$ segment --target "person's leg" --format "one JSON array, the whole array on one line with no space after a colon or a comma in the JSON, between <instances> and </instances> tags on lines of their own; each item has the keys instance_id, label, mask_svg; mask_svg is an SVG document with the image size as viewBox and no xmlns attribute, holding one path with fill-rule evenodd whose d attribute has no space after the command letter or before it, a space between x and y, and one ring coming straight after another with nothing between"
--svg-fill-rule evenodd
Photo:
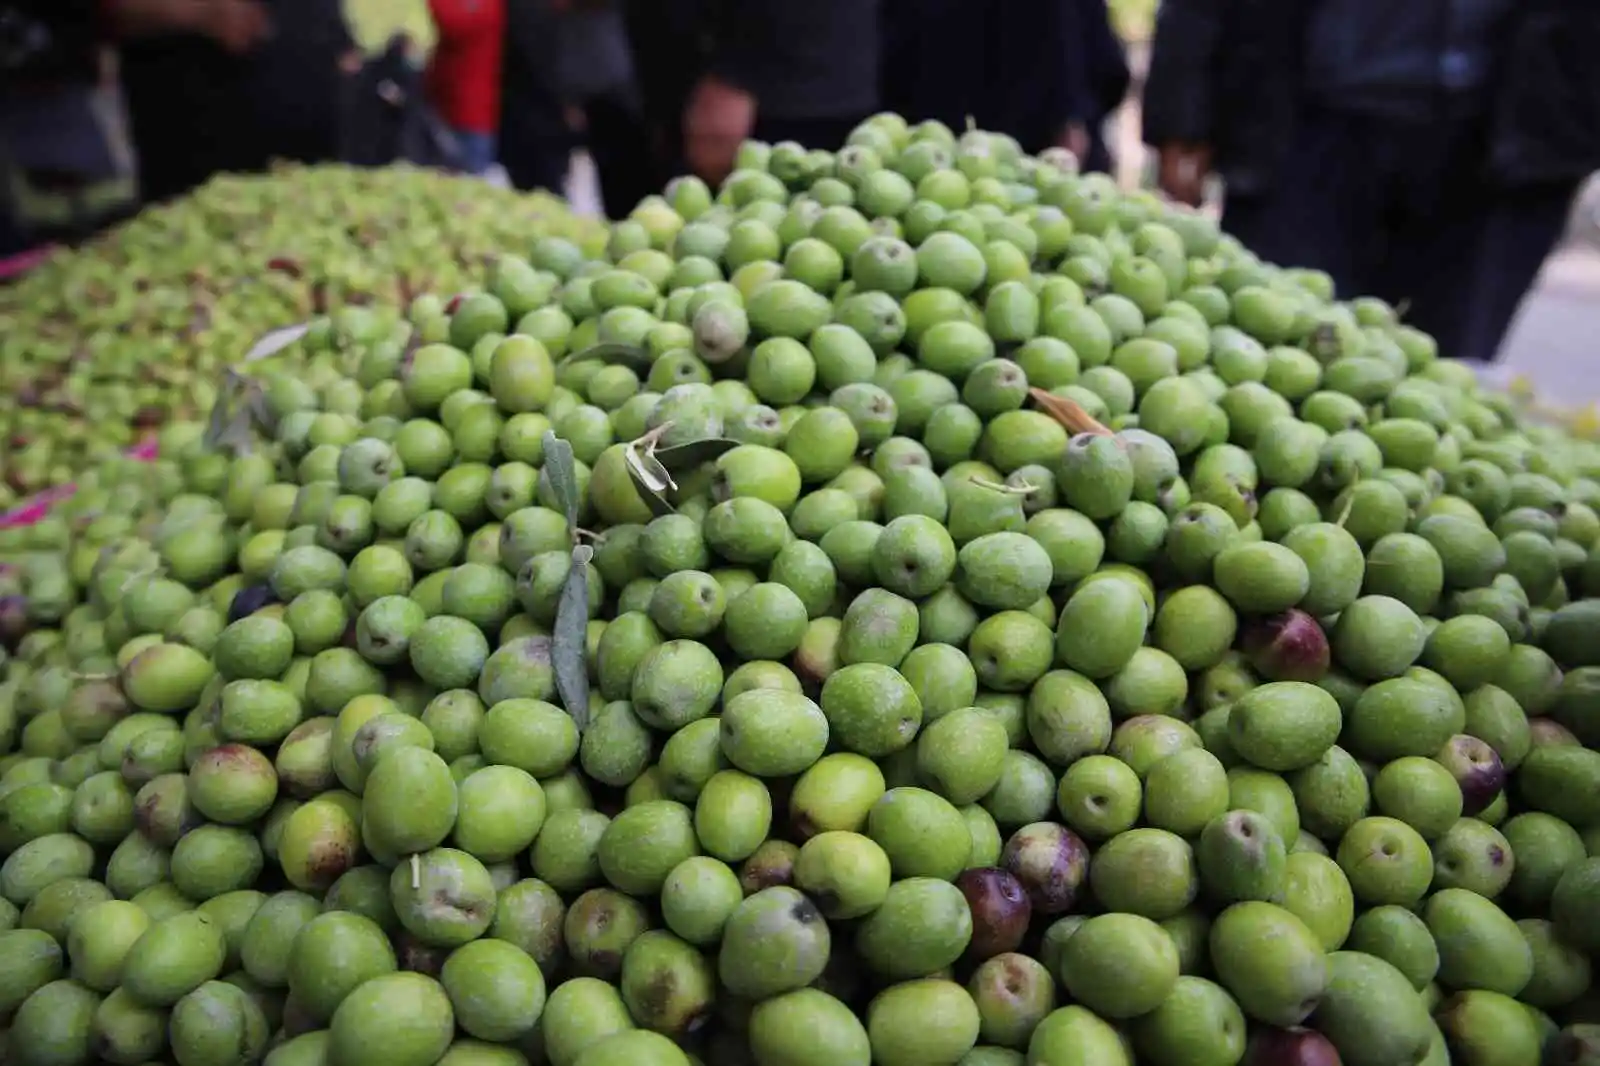
<instances>
[{"instance_id":1,"label":"person's leg","mask_svg":"<svg viewBox=\"0 0 1600 1066\"><path fill-rule=\"evenodd\" d=\"M561 103L540 70L536 69L531 58L513 49L507 49L502 95L509 105L503 108L499 135L499 157L513 186L522 190L541 189L559 194L564 193L574 139L564 116Z\"/></svg>"},{"instance_id":2,"label":"person's leg","mask_svg":"<svg viewBox=\"0 0 1600 1066\"><path fill-rule=\"evenodd\" d=\"M1429 123L1389 126L1380 133L1383 149L1394 162L1388 209L1389 243L1377 292L1403 311L1404 321L1433 336L1443 357L1466 357L1467 322L1473 303L1474 277L1482 260L1487 202L1485 185L1480 179L1482 153L1480 132L1471 124Z\"/></svg>"},{"instance_id":3,"label":"person's leg","mask_svg":"<svg viewBox=\"0 0 1600 1066\"><path fill-rule=\"evenodd\" d=\"M693 87L704 72L705 58L700 32L703 3L695 2L662 3L658 0L623 0L624 24L631 48L644 125L645 147L652 157L654 173L671 177L689 172L684 153L682 116Z\"/></svg>"},{"instance_id":4,"label":"person's leg","mask_svg":"<svg viewBox=\"0 0 1600 1066\"><path fill-rule=\"evenodd\" d=\"M7 202L0 200L0 259L18 255L31 249L34 243L18 218L13 207ZM5 176L0 175L0 180L4 180Z\"/></svg>"},{"instance_id":5,"label":"person's leg","mask_svg":"<svg viewBox=\"0 0 1600 1066\"><path fill-rule=\"evenodd\" d=\"M1496 195L1486 218L1469 296L1466 322L1460 336L1462 358L1493 362L1524 298L1535 283L1546 260L1559 243L1566 227L1575 189L1567 184L1504 192Z\"/></svg>"},{"instance_id":6,"label":"person's leg","mask_svg":"<svg viewBox=\"0 0 1600 1066\"><path fill-rule=\"evenodd\" d=\"M836 150L842 146L852 130L865 116L798 118L763 117L758 110L753 137L758 140L774 143L786 140L794 141L810 149Z\"/></svg>"},{"instance_id":7,"label":"person's leg","mask_svg":"<svg viewBox=\"0 0 1600 1066\"><path fill-rule=\"evenodd\" d=\"M1094 124L1090 131L1089 149L1086 157L1082 162L1082 170L1103 173L1112 173L1114 165L1102 122Z\"/></svg>"},{"instance_id":8,"label":"person's leg","mask_svg":"<svg viewBox=\"0 0 1600 1066\"><path fill-rule=\"evenodd\" d=\"M1365 132L1359 120L1322 110L1307 110L1298 124L1293 145L1275 178L1261 194L1224 198L1223 228L1263 260L1279 265L1323 270L1333 278L1337 293L1347 296L1369 291L1373 261L1381 244L1377 195L1378 177L1366 155Z\"/></svg>"},{"instance_id":9,"label":"person's leg","mask_svg":"<svg viewBox=\"0 0 1600 1066\"><path fill-rule=\"evenodd\" d=\"M525 191L540 189L560 195L564 194L572 147L570 135L564 131L539 134L520 131L513 137L507 138L502 144L500 160L513 187Z\"/></svg>"},{"instance_id":10,"label":"person's leg","mask_svg":"<svg viewBox=\"0 0 1600 1066\"><path fill-rule=\"evenodd\" d=\"M454 131L461 154L461 167L467 174L482 175L496 162L496 137L491 133L458 129Z\"/></svg>"},{"instance_id":11,"label":"person's leg","mask_svg":"<svg viewBox=\"0 0 1600 1066\"><path fill-rule=\"evenodd\" d=\"M624 217L646 196L660 191L671 176L658 171L655 158L649 147L645 124L640 109L627 99L610 96L592 98L583 105L586 122L588 148L597 169L605 213L613 219Z\"/></svg>"}]
</instances>

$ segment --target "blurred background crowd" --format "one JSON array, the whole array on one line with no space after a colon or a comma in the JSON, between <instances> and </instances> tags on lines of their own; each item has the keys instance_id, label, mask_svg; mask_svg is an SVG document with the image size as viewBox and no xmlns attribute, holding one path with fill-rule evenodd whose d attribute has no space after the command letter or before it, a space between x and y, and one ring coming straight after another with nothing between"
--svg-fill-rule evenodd
<instances>
[{"instance_id":1,"label":"blurred background crowd","mask_svg":"<svg viewBox=\"0 0 1600 1066\"><path fill-rule=\"evenodd\" d=\"M139 196L148 203L178 195L220 170L259 170L271 157L378 164L399 158L484 173L497 165L517 187L562 190L572 150L584 146L597 166L608 211L623 212L674 174L691 170L715 181L731 167L735 147L746 136L836 148L854 123L883 107L961 127L968 119L1013 134L1032 149L1067 144L1104 167L1109 162L1099 129L1128 89L1128 67L1105 0L804 0L347 0L0 0L0 77L5 78L0 130L14 184L52 191L95 185L121 165L106 127L113 96L125 107Z\"/></svg>"},{"instance_id":2,"label":"blurred background crowd","mask_svg":"<svg viewBox=\"0 0 1600 1066\"><path fill-rule=\"evenodd\" d=\"M1342 289L1406 299L1413 322L1438 334L1444 351L1491 359L1521 297L1566 225L1576 189L1600 164L1600 3L1576 0L1164 0L1004 0L307 0L0 0L0 249L95 226L126 205L176 197L218 171L263 169L274 158L380 164L399 159L503 177L518 187L564 191L575 148L594 162L604 209L619 215L678 172L722 179L745 137L835 148L857 121L877 110L1010 133L1029 151L1062 146L1089 168L1113 169L1197 206L1221 202L1227 227L1266 258L1328 270ZM1140 130L1119 140L1109 122L1132 96Z\"/></svg>"}]
</instances>

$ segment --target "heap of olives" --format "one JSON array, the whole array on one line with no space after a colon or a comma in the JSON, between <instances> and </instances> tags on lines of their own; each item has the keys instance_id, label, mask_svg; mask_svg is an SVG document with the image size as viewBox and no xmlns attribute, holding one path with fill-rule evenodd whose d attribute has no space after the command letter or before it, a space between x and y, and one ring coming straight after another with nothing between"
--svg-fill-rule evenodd
<instances>
[{"instance_id":1,"label":"heap of olives","mask_svg":"<svg viewBox=\"0 0 1600 1066\"><path fill-rule=\"evenodd\" d=\"M402 304L419 292L446 291L481 281L487 261L505 248L525 248L540 235L562 234L593 248L605 238L601 223L575 218L563 203L543 194L523 195L466 178L414 168L365 169L329 165L284 167L266 175L220 175L188 197L155 207L78 248L62 248L14 284L0 289L0 506L64 482L168 420L203 417L213 404L223 369L242 360L264 332L321 315L378 302ZM359 331L361 314L345 325Z\"/></svg>"},{"instance_id":2,"label":"heap of olives","mask_svg":"<svg viewBox=\"0 0 1600 1066\"><path fill-rule=\"evenodd\" d=\"M156 462L99 467L46 522L0 533L0 633L9 649L0 694L0 1004L8 1063L323 1066L1588 1066L1600 1058L1600 475L1600 448L1527 418L1378 300L1339 298L1324 275L1262 263L1208 219L990 134L877 115L835 152L750 143L720 190L683 178L609 229L603 250L552 235L501 250L481 286L318 317L281 366L229 385L216 419L167 425Z\"/></svg>"}]
</instances>

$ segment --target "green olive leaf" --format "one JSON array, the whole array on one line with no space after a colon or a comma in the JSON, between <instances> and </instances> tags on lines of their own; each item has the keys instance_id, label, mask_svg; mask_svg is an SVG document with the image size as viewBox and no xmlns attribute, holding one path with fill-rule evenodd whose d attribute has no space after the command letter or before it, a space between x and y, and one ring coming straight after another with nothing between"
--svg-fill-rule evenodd
<instances>
[{"instance_id":1,"label":"green olive leaf","mask_svg":"<svg viewBox=\"0 0 1600 1066\"><path fill-rule=\"evenodd\" d=\"M740 446L741 442L724 438L703 438L682 444L653 450L653 457L664 469L674 474L692 472L704 463L712 461L731 450Z\"/></svg>"},{"instance_id":2,"label":"green olive leaf","mask_svg":"<svg viewBox=\"0 0 1600 1066\"><path fill-rule=\"evenodd\" d=\"M648 451L640 448L637 441L626 446L624 453L625 464L641 497L657 517L673 513L675 509L668 495L677 487L669 471Z\"/></svg>"},{"instance_id":3,"label":"green olive leaf","mask_svg":"<svg viewBox=\"0 0 1600 1066\"><path fill-rule=\"evenodd\" d=\"M618 343L600 343L569 354L557 362L557 370L579 362L599 361L612 365L622 365L627 366L642 374L648 370L652 361L652 355L646 348Z\"/></svg>"},{"instance_id":4,"label":"green olive leaf","mask_svg":"<svg viewBox=\"0 0 1600 1066\"><path fill-rule=\"evenodd\" d=\"M202 440L206 451L216 450L224 439L231 421L227 391L225 390L213 404Z\"/></svg>"},{"instance_id":5,"label":"green olive leaf","mask_svg":"<svg viewBox=\"0 0 1600 1066\"><path fill-rule=\"evenodd\" d=\"M588 590L587 570L593 555L592 546L579 544L572 549L570 569L560 594L552 636L552 663L559 699L581 733L587 727L589 715L589 696L587 662Z\"/></svg>"},{"instance_id":6,"label":"green olive leaf","mask_svg":"<svg viewBox=\"0 0 1600 1066\"><path fill-rule=\"evenodd\" d=\"M251 381L244 393L244 401L258 429L269 436L276 433L277 421L272 412L264 389L258 381Z\"/></svg>"},{"instance_id":7,"label":"green olive leaf","mask_svg":"<svg viewBox=\"0 0 1600 1066\"><path fill-rule=\"evenodd\" d=\"M552 430L546 430L543 436L544 458L544 471L567 519L570 536L575 543L580 503L573 450L570 442L556 436Z\"/></svg>"},{"instance_id":8,"label":"green olive leaf","mask_svg":"<svg viewBox=\"0 0 1600 1066\"><path fill-rule=\"evenodd\" d=\"M255 442L254 432L256 424L254 415L248 405L235 410L217 443L221 449L230 451L236 455L249 454L253 449Z\"/></svg>"}]
</instances>

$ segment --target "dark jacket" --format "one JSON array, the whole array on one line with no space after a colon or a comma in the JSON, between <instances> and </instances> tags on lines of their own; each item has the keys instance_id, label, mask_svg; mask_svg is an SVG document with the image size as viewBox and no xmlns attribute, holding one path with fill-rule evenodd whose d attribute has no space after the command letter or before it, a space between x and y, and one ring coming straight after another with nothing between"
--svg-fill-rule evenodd
<instances>
[{"instance_id":1,"label":"dark jacket","mask_svg":"<svg viewBox=\"0 0 1600 1066\"><path fill-rule=\"evenodd\" d=\"M502 98L511 104L500 109L499 158L516 188L562 191L575 138L565 121L553 73L552 54L556 37L552 27L556 16L544 0L511 0L507 7L507 36L502 68Z\"/></svg>"},{"instance_id":2,"label":"dark jacket","mask_svg":"<svg viewBox=\"0 0 1600 1066\"><path fill-rule=\"evenodd\" d=\"M630 0L625 7L638 79L645 101L655 116L676 118L694 82L708 72L752 93L762 115L789 120L853 118L867 115L878 107L878 0Z\"/></svg>"},{"instance_id":3,"label":"dark jacket","mask_svg":"<svg viewBox=\"0 0 1600 1066\"><path fill-rule=\"evenodd\" d=\"M338 160L355 166L380 167L402 161L422 166L459 170L463 162L453 134L427 101L424 73L412 57L409 39L397 33L380 54L366 58L360 68L342 79L338 133Z\"/></svg>"},{"instance_id":4,"label":"dark jacket","mask_svg":"<svg viewBox=\"0 0 1600 1066\"><path fill-rule=\"evenodd\" d=\"M1523 0L1526 8L1509 42L1490 130L1490 167L1492 178L1505 185L1575 184L1600 168L1600 7L1592 0Z\"/></svg>"},{"instance_id":5,"label":"dark jacket","mask_svg":"<svg viewBox=\"0 0 1600 1066\"><path fill-rule=\"evenodd\" d=\"M337 0L269 0L275 35L247 57L231 56L211 40L189 35L170 35L126 44L122 50L122 77L133 136L139 156L141 192L147 199L165 199L185 192L220 171L262 169L275 157L306 161L332 158L337 153L340 88L339 56L353 46Z\"/></svg>"},{"instance_id":6,"label":"dark jacket","mask_svg":"<svg viewBox=\"0 0 1600 1066\"><path fill-rule=\"evenodd\" d=\"M1305 82L1312 99L1322 107L1384 121L1432 123L1442 120L1473 122L1485 113L1508 26L1521 0L1333 0L1316 0L1303 50L1306 56Z\"/></svg>"},{"instance_id":7,"label":"dark jacket","mask_svg":"<svg viewBox=\"0 0 1600 1066\"><path fill-rule=\"evenodd\" d=\"M1306 42L1319 0L1165 0L1160 11L1144 102L1144 140L1153 145L1182 141L1211 144L1218 167L1236 194L1260 193L1271 185L1307 97L1305 71ZM1595 13L1591 0L1520 0L1508 18L1484 88L1492 146L1483 168L1509 182L1527 182L1537 174L1584 175L1596 166L1600 65L1594 62Z\"/></svg>"},{"instance_id":8,"label":"dark jacket","mask_svg":"<svg viewBox=\"0 0 1600 1066\"><path fill-rule=\"evenodd\" d=\"M0 181L6 180L5 168L8 164L26 172L43 172L88 183L112 177L118 170L97 92L100 80L99 61L100 46L92 4L85 0L0 0Z\"/></svg>"},{"instance_id":9,"label":"dark jacket","mask_svg":"<svg viewBox=\"0 0 1600 1066\"><path fill-rule=\"evenodd\" d=\"M1260 191L1270 185L1289 140L1301 102L1303 42L1309 21L1312 0L1165 0L1159 10L1142 107L1144 141L1155 146L1175 142L1209 144L1233 192L1242 194Z\"/></svg>"},{"instance_id":10,"label":"dark jacket","mask_svg":"<svg viewBox=\"0 0 1600 1066\"><path fill-rule=\"evenodd\" d=\"M0 91L14 91L21 86L94 81L97 74L96 50L100 42L97 31L95 5L91 0L0 0Z\"/></svg>"},{"instance_id":11,"label":"dark jacket","mask_svg":"<svg viewBox=\"0 0 1600 1066\"><path fill-rule=\"evenodd\" d=\"M913 120L936 119L960 131L970 116L980 128L1010 134L1032 152L1052 144L1070 121L1092 127L1104 119L1126 93L1129 75L1122 47L1112 31L1104 0L884 0L882 17L884 49L883 86L885 105Z\"/></svg>"}]
</instances>

